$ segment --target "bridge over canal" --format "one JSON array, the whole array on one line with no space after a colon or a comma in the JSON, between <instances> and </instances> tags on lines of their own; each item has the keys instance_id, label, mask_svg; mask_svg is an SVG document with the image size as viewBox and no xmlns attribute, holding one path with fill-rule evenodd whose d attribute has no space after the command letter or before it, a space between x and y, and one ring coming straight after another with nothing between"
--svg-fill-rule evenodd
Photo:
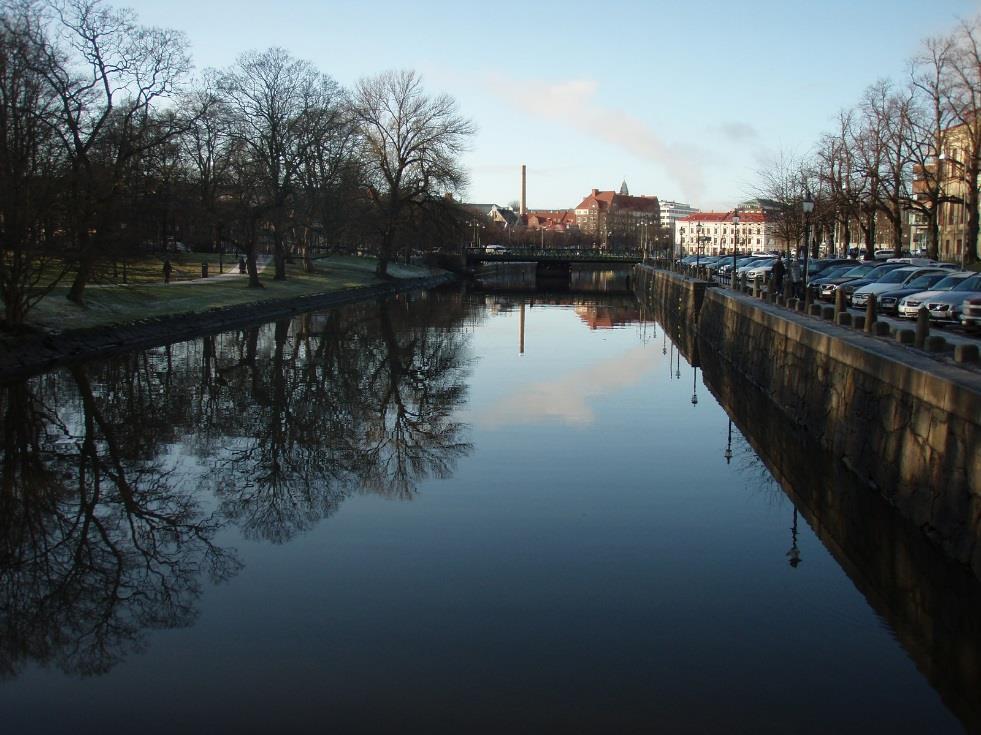
<instances>
[{"instance_id":1,"label":"bridge over canal","mask_svg":"<svg viewBox=\"0 0 981 735\"><path fill-rule=\"evenodd\" d=\"M536 278L544 280L562 279L568 281L573 264L594 265L631 265L643 262L643 253L639 251L633 252L614 252L598 250L534 249L508 249L492 253L480 248L470 248L465 253L467 266L472 267L480 264L499 263L534 263L536 267Z\"/></svg>"}]
</instances>

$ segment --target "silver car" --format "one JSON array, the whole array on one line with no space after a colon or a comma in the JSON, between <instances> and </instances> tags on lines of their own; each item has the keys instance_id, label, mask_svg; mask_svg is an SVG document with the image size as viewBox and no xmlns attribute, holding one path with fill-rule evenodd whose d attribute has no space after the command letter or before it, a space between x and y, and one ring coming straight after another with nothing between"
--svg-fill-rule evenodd
<instances>
[{"instance_id":1,"label":"silver car","mask_svg":"<svg viewBox=\"0 0 981 735\"><path fill-rule=\"evenodd\" d=\"M931 290L920 292L904 297L899 303L897 310L899 317L916 319L920 307L927 303L932 303L945 296L950 292L960 292L965 282L978 274L970 271L961 271L952 274L936 283ZM960 299L965 298L962 293Z\"/></svg>"},{"instance_id":2,"label":"silver car","mask_svg":"<svg viewBox=\"0 0 981 735\"><path fill-rule=\"evenodd\" d=\"M973 274L967 278L963 279L950 290L944 292L937 289L907 297L900 303L900 315L916 317L916 313L909 313L915 308L917 313L921 306L926 306L932 320L943 323L960 323L964 299L976 296L981 296L981 274ZM920 302L914 307L911 302Z\"/></svg>"}]
</instances>

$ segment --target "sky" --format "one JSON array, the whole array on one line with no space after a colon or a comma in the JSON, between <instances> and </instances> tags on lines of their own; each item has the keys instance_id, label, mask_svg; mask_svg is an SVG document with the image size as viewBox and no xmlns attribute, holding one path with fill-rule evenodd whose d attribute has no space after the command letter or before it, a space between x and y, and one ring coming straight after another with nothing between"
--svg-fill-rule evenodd
<instances>
[{"instance_id":1,"label":"sky","mask_svg":"<svg viewBox=\"0 0 981 735\"><path fill-rule=\"evenodd\" d=\"M133 8L143 23L180 29L189 36L196 69L229 67L243 51L279 46L310 62L345 86L387 69L410 68L422 74L427 92L451 94L478 129L463 160L470 174L467 201L506 205L520 197L520 164L527 164L529 208L572 208L592 189L616 189L625 178L632 193L691 203L703 209L725 209L757 193L758 172L780 155L807 155L823 133L832 129L837 112L856 103L866 87L883 77L903 82L910 61L925 38L950 31L959 20L981 13L981 0L824 0L748 0L739 4L693 0L596 2L374 2L214 0L123 0L113 3Z\"/></svg>"}]
</instances>

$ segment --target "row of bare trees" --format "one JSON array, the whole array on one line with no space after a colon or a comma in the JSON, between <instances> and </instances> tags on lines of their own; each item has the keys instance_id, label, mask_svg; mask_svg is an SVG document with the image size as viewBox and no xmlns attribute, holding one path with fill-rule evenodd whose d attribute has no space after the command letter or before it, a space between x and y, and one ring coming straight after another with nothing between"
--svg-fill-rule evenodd
<instances>
[{"instance_id":1,"label":"row of bare trees","mask_svg":"<svg viewBox=\"0 0 981 735\"><path fill-rule=\"evenodd\" d=\"M857 104L838 113L834 129L821 136L812 155L799 159L784 155L763 172L759 195L776 202L776 235L789 244L801 242L807 223L813 226L812 250L816 257L821 242L834 243L845 253L852 247L853 237L858 236L869 259L884 234L898 256L908 242L911 214L917 215L925 232L928 257L939 258L941 212L957 213L964 221L962 258L966 264L976 262L979 230L978 189L981 166L981 17L962 22L949 34L925 40L902 81L881 79L867 88ZM813 216L806 222L800 206L806 191L812 193L815 204Z\"/></svg>"},{"instance_id":2,"label":"row of bare trees","mask_svg":"<svg viewBox=\"0 0 981 735\"><path fill-rule=\"evenodd\" d=\"M141 249L180 239L207 250L237 249L247 258L250 286L260 286L255 253L265 247L273 253L276 280L287 278L286 262L296 256L311 270L314 251L343 245L376 252L379 275L386 275L389 261L406 251L459 240L466 216L445 194L459 192L467 180L458 160L474 128L449 97L427 95L417 73L396 70L362 80L350 91L308 63L279 48L245 53L230 67L192 77L188 40L178 31L141 25L133 14L93 0L13 0L3 4L0 16L0 281L6 324L21 325L30 307L60 282L72 279L67 298L81 305L97 268L108 259L132 257Z\"/></svg>"}]
</instances>

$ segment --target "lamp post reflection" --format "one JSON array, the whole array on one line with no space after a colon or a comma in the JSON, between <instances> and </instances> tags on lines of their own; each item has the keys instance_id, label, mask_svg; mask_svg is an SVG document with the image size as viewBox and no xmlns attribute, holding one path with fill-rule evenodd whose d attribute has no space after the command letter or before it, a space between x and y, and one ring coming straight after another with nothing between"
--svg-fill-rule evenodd
<instances>
[{"instance_id":1,"label":"lamp post reflection","mask_svg":"<svg viewBox=\"0 0 981 735\"><path fill-rule=\"evenodd\" d=\"M697 389L697 367L693 366L693 392L691 400L692 405L695 406L698 404Z\"/></svg>"},{"instance_id":2,"label":"lamp post reflection","mask_svg":"<svg viewBox=\"0 0 981 735\"><path fill-rule=\"evenodd\" d=\"M793 521L791 529L792 533L792 545L787 554L789 564L792 568L796 568L801 562L801 556L797 541L797 535L798 531L797 527L798 519L798 515L796 506L794 506L793 513Z\"/></svg>"},{"instance_id":3,"label":"lamp post reflection","mask_svg":"<svg viewBox=\"0 0 981 735\"><path fill-rule=\"evenodd\" d=\"M731 449L732 441L732 422L731 417L728 422L728 433L727 446L724 453L724 457L726 461L727 465L729 465L733 456L732 447Z\"/></svg>"}]
</instances>

